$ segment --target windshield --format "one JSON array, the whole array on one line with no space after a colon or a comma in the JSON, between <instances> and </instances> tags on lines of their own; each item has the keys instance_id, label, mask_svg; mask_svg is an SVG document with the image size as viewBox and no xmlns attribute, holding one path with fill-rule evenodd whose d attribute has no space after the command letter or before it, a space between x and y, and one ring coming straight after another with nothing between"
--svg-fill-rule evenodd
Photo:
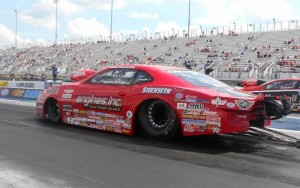
<instances>
[{"instance_id":1,"label":"windshield","mask_svg":"<svg viewBox=\"0 0 300 188\"><path fill-rule=\"evenodd\" d=\"M175 75L180 78L189 82L196 86L213 87L221 87L219 86L226 87L231 87L226 84L211 77L201 73L193 71L177 70L172 70L167 72Z\"/></svg>"}]
</instances>

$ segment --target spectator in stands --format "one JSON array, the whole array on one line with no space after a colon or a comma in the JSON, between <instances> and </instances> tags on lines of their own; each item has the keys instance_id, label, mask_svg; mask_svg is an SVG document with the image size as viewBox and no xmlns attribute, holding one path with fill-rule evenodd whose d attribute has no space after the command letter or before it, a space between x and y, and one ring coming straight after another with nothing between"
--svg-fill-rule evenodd
<instances>
[{"instance_id":1,"label":"spectator in stands","mask_svg":"<svg viewBox=\"0 0 300 188\"><path fill-rule=\"evenodd\" d=\"M13 73L10 74L10 79L11 81L15 81L15 74Z\"/></svg>"},{"instance_id":2,"label":"spectator in stands","mask_svg":"<svg viewBox=\"0 0 300 188\"><path fill-rule=\"evenodd\" d=\"M206 70L205 68L205 74L207 75L211 75L211 71L212 72L215 70L211 68L207 68Z\"/></svg>"},{"instance_id":3,"label":"spectator in stands","mask_svg":"<svg viewBox=\"0 0 300 188\"><path fill-rule=\"evenodd\" d=\"M57 79L58 70L56 66L52 65L52 69L53 81L56 81Z\"/></svg>"},{"instance_id":4,"label":"spectator in stands","mask_svg":"<svg viewBox=\"0 0 300 188\"><path fill-rule=\"evenodd\" d=\"M276 78L274 79L279 79L280 70L280 66L278 66L275 71L274 77Z\"/></svg>"},{"instance_id":5,"label":"spectator in stands","mask_svg":"<svg viewBox=\"0 0 300 188\"><path fill-rule=\"evenodd\" d=\"M46 76L44 72L43 72L41 76L41 81L46 81L47 76Z\"/></svg>"}]
</instances>

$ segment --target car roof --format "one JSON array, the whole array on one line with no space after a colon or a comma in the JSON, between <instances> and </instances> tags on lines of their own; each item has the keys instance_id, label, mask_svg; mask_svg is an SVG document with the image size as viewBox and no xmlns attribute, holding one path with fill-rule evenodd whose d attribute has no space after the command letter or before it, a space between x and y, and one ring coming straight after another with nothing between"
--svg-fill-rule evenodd
<instances>
[{"instance_id":1,"label":"car roof","mask_svg":"<svg viewBox=\"0 0 300 188\"><path fill-rule=\"evenodd\" d=\"M285 78L281 79L271 80L262 84L263 85L264 85L277 81L300 81L300 78Z\"/></svg>"},{"instance_id":2,"label":"car roof","mask_svg":"<svg viewBox=\"0 0 300 188\"><path fill-rule=\"evenodd\" d=\"M164 70L164 71L173 70L189 70L181 67L168 66L156 65L134 64L124 64L122 65L117 65L109 67L107 68L133 68L143 70L153 70L151 71L155 70L159 71Z\"/></svg>"}]
</instances>

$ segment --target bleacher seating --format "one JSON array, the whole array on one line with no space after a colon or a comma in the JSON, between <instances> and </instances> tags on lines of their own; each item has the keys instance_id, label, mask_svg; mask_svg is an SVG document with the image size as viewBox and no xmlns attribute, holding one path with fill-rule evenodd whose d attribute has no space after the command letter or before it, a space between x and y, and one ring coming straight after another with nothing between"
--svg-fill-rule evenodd
<instances>
[{"instance_id":1,"label":"bleacher seating","mask_svg":"<svg viewBox=\"0 0 300 188\"><path fill-rule=\"evenodd\" d=\"M35 46L28 48L7 49L0 51L0 74L4 75L8 75L13 73L23 75L27 74L38 75L45 73L51 78L51 66L54 65L59 69L59 76L68 77L72 71L80 69L92 69L99 70L107 66L118 64L127 63L160 64L165 65L182 67L186 66L186 62L191 62L193 70L204 72L206 68L215 69L211 75L219 79L225 78L238 79L253 77L260 78L271 78L278 66L282 73L296 73L299 77L300 69L300 51L299 30L289 30L285 31L275 31L260 33L245 33L237 34L232 32L230 35L219 34L206 36L188 37L161 37L156 39L128 40L124 42L111 42L103 41L79 43L73 43L49 46Z\"/></svg>"}]
</instances>

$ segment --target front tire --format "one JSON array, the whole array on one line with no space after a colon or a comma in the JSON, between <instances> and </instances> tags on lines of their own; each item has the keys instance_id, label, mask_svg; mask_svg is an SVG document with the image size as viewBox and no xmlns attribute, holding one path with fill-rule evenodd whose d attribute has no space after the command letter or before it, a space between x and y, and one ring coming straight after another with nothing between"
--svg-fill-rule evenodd
<instances>
[{"instance_id":1,"label":"front tire","mask_svg":"<svg viewBox=\"0 0 300 188\"><path fill-rule=\"evenodd\" d=\"M61 122L61 112L57 101L53 99L51 100L47 103L46 108L49 120L53 122Z\"/></svg>"},{"instance_id":2,"label":"front tire","mask_svg":"<svg viewBox=\"0 0 300 188\"><path fill-rule=\"evenodd\" d=\"M179 121L173 109L166 103L162 101L158 100L149 100L151 101L144 102L141 106L140 111L139 109L139 114L141 126L143 130L147 135L155 138L164 140L168 140L174 137L179 130L180 124L179 126Z\"/></svg>"}]
</instances>

